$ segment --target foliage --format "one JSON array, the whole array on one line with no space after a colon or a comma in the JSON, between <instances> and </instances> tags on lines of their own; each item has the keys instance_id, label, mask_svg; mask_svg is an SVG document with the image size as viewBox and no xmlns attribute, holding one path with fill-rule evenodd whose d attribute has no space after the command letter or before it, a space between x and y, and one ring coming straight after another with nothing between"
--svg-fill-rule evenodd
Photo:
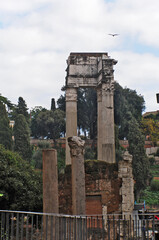
<instances>
[{"instance_id":1,"label":"foliage","mask_svg":"<svg viewBox=\"0 0 159 240\"><path fill-rule=\"evenodd\" d=\"M54 110L56 111L48 111L50 110L43 111L39 113L36 120L38 127L39 131L39 135L43 138L46 137L49 139L53 139L56 146L56 139L57 139L61 136L61 132L64 130L65 122L65 115L63 111L59 109Z\"/></svg>"},{"instance_id":2,"label":"foliage","mask_svg":"<svg viewBox=\"0 0 159 240\"><path fill-rule=\"evenodd\" d=\"M31 136L35 137L33 138L37 138L41 137L41 129L39 129L39 125L37 123L37 118L40 112L44 112L48 110L46 109L41 106L37 106L35 107L31 110Z\"/></svg>"},{"instance_id":3,"label":"foliage","mask_svg":"<svg viewBox=\"0 0 159 240\"><path fill-rule=\"evenodd\" d=\"M159 191L151 191L150 186L148 187L144 190L141 192L141 196L140 201L144 201L145 199L146 205L150 205L149 206L155 205L159 205Z\"/></svg>"},{"instance_id":4,"label":"foliage","mask_svg":"<svg viewBox=\"0 0 159 240\"><path fill-rule=\"evenodd\" d=\"M133 117L129 124L129 133L128 137L129 143L129 151L133 156L133 163L132 161L133 168L133 172L134 178L136 182L135 187L135 192L136 198L137 200L139 196L142 189L143 190L149 182L150 177L149 166L150 168L149 160L146 154L144 146L144 137L141 132L139 126L138 122L136 121Z\"/></svg>"},{"instance_id":5,"label":"foliage","mask_svg":"<svg viewBox=\"0 0 159 240\"><path fill-rule=\"evenodd\" d=\"M122 88L116 81L115 83L114 102L114 110L115 124L119 126L119 139L121 139L128 138L129 126L129 122L133 116L138 122L139 122L142 116L142 113L145 108L143 96L137 94L136 91L132 90L128 88Z\"/></svg>"},{"instance_id":6,"label":"foliage","mask_svg":"<svg viewBox=\"0 0 159 240\"><path fill-rule=\"evenodd\" d=\"M0 100L0 144L3 144L4 145L6 149L10 149L11 151L12 145L12 133L11 129L9 125L9 121L5 106Z\"/></svg>"},{"instance_id":7,"label":"foliage","mask_svg":"<svg viewBox=\"0 0 159 240\"><path fill-rule=\"evenodd\" d=\"M93 160L97 158L97 149L92 149L91 147L87 147L85 148L84 159L86 160L90 159L88 160Z\"/></svg>"},{"instance_id":8,"label":"foliage","mask_svg":"<svg viewBox=\"0 0 159 240\"><path fill-rule=\"evenodd\" d=\"M154 178L151 182L150 187L151 187L151 191L159 191L159 180L154 180Z\"/></svg>"},{"instance_id":9,"label":"foliage","mask_svg":"<svg viewBox=\"0 0 159 240\"><path fill-rule=\"evenodd\" d=\"M63 169L65 168L65 149L61 147L63 146L60 145L56 147L57 151L57 156L58 166L58 170L59 172Z\"/></svg>"},{"instance_id":10,"label":"foliage","mask_svg":"<svg viewBox=\"0 0 159 240\"><path fill-rule=\"evenodd\" d=\"M123 154L125 150L120 144L119 141L119 129L117 125L115 125L115 148L116 162L118 162L123 159Z\"/></svg>"},{"instance_id":11,"label":"foliage","mask_svg":"<svg viewBox=\"0 0 159 240\"><path fill-rule=\"evenodd\" d=\"M53 112L56 108L55 103L55 99L53 97L51 100L51 109Z\"/></svg>"},{"instance_id":12,"label":"foliage","mask_svg":"<svg viewBox=\"0 0 159 240\"><path fill-rule=\"evenodd\" d=\"M37 147L34 151L32 157L32 163L33 167L37 169L41 169L43 168L42 155L42 149L47 149L51 148L51 144L49 142L45 141L39 141L37 145Z\"/></svg>"},{"instance_id":13,"label":"foliage","mask_svg":"<svg viewBox=\"0 0 159 240\"><path fill-rule=\"evenodd\" d=\"M65 112L66 110L65 97L65 95L61 95L57 101L58 108L63 111Z\"/></svg>"},{"instance_id":14,"label":"foliage","mask_svg":"<svg viewBox=\"0 0 159 240\"><path fill-rule=\"evenodd\" d=\"M87 131L90 138L91 139L95 139L95 138L97 134L97 95L95 90L93 89L87 88L89 89L78 89L78 93L77 110L78 123L78 127L79 131L81 129L85 132Z\"/></svg>"},{"instance_id":15,"label":"foliage","mask_svg":"<svg viewBox=\"0 0 159 240\"><path fill-rule=\"evenodd\" d=\"M31 160L31 156L32 152L30 142L30 134L28 125L25 118L23 114L18 114L15 120L15 123L13 131L14 133L14 151L18 152L22 158L29 161Z\"/></svg>"},{"instance_id":16,"label":"foliage","mask_svg":"<svg viewBox=\"0 0 159 240\"><path fill-rule=\"evenodd\" d=\"M153 157L149 157L150 166L151 164L152 166L155 162L155 158Z\"/></svg>"},{"instance_id":17,"label":"foliage","mask_svg":"<svg viewBox=\"0 0 159 240\"><path fill-rule=\"evenodd\" d=\"M1 144L0 147L0 188L3 195L0 199L0 208L3 209L13 210L34 211L42 211L42 179L40 174L32 169L29 164L25 161L17 154L5 149Z\"/></svg>"},{"instance_id":18,"label":"foliage","mask_svg":"<svg viewBox=\"0 0 159 240\"><path fill-rule=\"evenodd\" d=\"M155 156L158 156L159 158L159 147L156 152Z\"/></svg>"},{"instance_id":19,"label":"foliage","mask_svg":"<svg viewBox=\"0 0 159 240\"><path fill-rule=\"evenodd\" d=\"M32 164L34 168L38 169L42 169L43 167L42 154L42 150L44 149L48 149L52 148L50 143L45 140L41 140L43 141L39 141L36 149L34 149L34 152L32 158ZM57 154L58 170L61 171L65 166L65 149L60 146L62 145L58 145L56 146Z\"/></svg>"},{"instance_id":20,"label":"foliage","mask_svg":"<svg viewBox=\"0 0 159 240\"><path fill-rule=\"evenodd\" d=\"M153 177L157 176L158 178L159 174L159 165L152 165L150 169L151 174Z\"/></svg>"},{"instance_id":21,"label":"foliage","mask_svg":"<svg viewBox=\"0 0 159 240\"><path fill-rule=\"evenodd\" d=\"M0 94L0 102L4 104L6 104L4 105L8 107L8 109L14 109L14 104L12 104L10 100L9 100L5 97Z\"/></svg>"},{"instance_id":22,"label":"foliage","mask_svg":"<svg viewBox=\"0 0 159 240\"><path fill-rule=\"evenodd\" d=\"M155 120L152 118L143 118L141 122L141 127L143 132L145 136L149 136L151 141L152 141L155 146L157 145L157 141L159 141L159 120Z\"/></svg>"},{"instance_id":23,"label":"foliage","mask_svg":"<svg viewBox=\"0 0 159 240\"><path fill-rule=\"evenodd\" d=\"M22 97L19 97L18 100L18 104L16 110L17 114L23 114L26 119L27 123L28 122L30 117L28 111L27 105L25 101Z\"/></svg>"}]
</instances>

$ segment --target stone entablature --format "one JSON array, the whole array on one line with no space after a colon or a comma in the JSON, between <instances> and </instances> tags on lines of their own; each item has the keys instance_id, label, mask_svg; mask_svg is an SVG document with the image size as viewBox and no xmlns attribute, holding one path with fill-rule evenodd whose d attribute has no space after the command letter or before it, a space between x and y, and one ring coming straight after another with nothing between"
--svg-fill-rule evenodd
<instances>
[{"instance_id":1,"label":"stone entablature","mask_svg":"<svg viewBox=\"0 0 159 240\"><path fill-rule=\"evenodd\" d=\"M95 88L97 91L98 113L98 135L97 137L98 141L97 145L98 153L98 159L110 163L115 163L115 149L114 126L114 100L113 102L114 94L114 74L113 66L118 62L115 60L110 58L107 53L70 53L67 62L68 65L66 70L67 72L65 88L66 86L66 138L73 136L77 136L77 89L87 87ZM68 144L66 144L66 165L71 164L71 160L69 151Z\"/></svg>"}]
</instances>

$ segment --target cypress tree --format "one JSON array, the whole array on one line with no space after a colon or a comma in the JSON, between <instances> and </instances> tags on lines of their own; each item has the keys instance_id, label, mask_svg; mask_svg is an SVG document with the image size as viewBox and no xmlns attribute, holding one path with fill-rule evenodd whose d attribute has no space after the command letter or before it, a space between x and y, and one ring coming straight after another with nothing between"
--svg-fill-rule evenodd
<instances>
[{"instance_id":1,"label":"cypress tree","mask_svg":"<svg viewBox=\"0 0 159 240\"><path fill-rule=\"evenodd\" d=\"M139 198L141 190L142 190L148 185L150 178L150 174L149 169L150 165L149 160L147 156L145 151L144 144L145 144L144 137L139 127L139 125L135 118L132 118L129 123L129 132L128 136L129 144L129 151L131 155L132 153L133 159L133 163L132 161L133 168L133 172L135 183L136 181L135 188L135 192L136 200Z\"/></svg>"},{"instance_id":2,"label":"cypress tree","mask_svg":"<svg viewBox=\"0 0 159 240\"><path fill-rule=\"evenodd\" d=\"M0 100L0 144L4 145L5 148L11 150L12 144L12 133L11 129L9 125L9 121L5 106Z\"/></svg>"},{"instance_id":3,"label":"cypress tree","mask_svg":"<svg viewBox=\"0 0 159 240\"><path fill-rule=\"evenodd\" d=\"M22 158L30 162L31 156L31 151L30 138L30 134L28 125L25 118L23 114L18 114L15 120L14 131L14 151L18 152Z\"/></svg>"},{"instance_id":4,"label":"cypress tree","mask_svg":"<svg viewBox=\"0 0 159 240\"><path fill-rule=\"evenodd\" d=\"M29 117L27 105L25 101L22 97L19 97L18 99L18 103L16 111L17 114L23 114L26 119L27 122L29 122Z\"/></svg>"}]
</instances>

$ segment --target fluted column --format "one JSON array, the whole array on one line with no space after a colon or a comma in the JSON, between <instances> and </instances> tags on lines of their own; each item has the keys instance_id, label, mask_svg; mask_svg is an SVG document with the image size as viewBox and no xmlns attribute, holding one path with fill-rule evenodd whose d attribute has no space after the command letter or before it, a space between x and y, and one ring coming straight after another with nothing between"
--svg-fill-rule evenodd
<instances>
[{"instance_id":1,"label":"fluted column","mask_svg":"<svg viewBox=\"0 0 159 240\"><path fill-rule=\"evenodd\" d=\"M114 84L112 83L103 83L102 86L102 122L103 134L102 139L103 137L102 148L102 160L107 162L110 163L115 163L115 144L114 125L114 109L113 96Z\"/></svg>"},{"instance_id":2,"label":"fluted column","mask_svg":"<svg viewBox=\"0 0 159 240\"><path fill-rule=\"evenodd\" d=\"M97 109L98 113L97 117L98 115L97 124L97 150L98 156L97 158L98 160L102 160L102 134L103 130L102 125L102 90L103 89L99 88L97 90Z\"/></svg>"},{"instance_id":3,"label":"fluted column","mask_svg":"<svg viewBox=\"0 0 159 240\"><path fill-rule=\"evenodd\" d=\"M67 88L66 91L66 140L69 137L73 136L77 136L77 89L75 88ZM66 142L66 165L67 165L71 164L71 160L69 148L67 140Z\"/></svg>"}]
</instances>

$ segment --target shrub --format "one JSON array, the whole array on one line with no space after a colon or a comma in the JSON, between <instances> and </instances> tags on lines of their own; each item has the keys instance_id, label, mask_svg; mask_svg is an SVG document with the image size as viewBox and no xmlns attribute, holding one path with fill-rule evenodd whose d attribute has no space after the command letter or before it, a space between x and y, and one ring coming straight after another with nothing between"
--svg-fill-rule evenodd
<instances>
[{"instance_id":1,"label":"shrub","mask_svg":"<svg viewBox=\"0 0 159 240\"><path fill-rule=\"evenodd\" d=\"M157 180L152 180L151 183L150 188L151 186L151 191L159 191L159 181Z\"/></svg>"}]
</instances>

